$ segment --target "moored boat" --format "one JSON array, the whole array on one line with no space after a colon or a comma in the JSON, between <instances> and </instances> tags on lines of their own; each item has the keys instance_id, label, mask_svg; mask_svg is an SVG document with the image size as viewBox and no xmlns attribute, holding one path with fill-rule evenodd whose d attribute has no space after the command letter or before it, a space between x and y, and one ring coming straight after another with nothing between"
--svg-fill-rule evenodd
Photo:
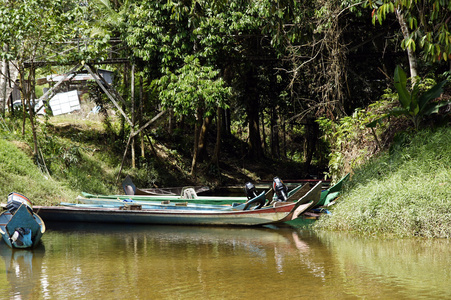
<instances>
[{"instance_id":1,"label":"moored boat","mask_svg":"<svg viewBox=\"0 0 451 300\"><path fill-rule=\"evenodd\" d=\"M291 199L287 201L267 201L261 198L255 202L266 201L259 209L259 205L255 206L249 201L236 207L232 206L220 209L216 208L185 207L153 208L137 204L116 206L100 205L84 205L76 204L60 206L46 206L34 207L45 221L99 222L116 223L168 224L169 225L208 225L225 226L229 225L252 226L284 222L297 217L313 205L319 201L321 190L321 181L294 201Z\"/></svg>"},{"instance_id":2,"label":"moored boat","mask_svg":"<svg viewBox=\"0 0 451 300\"><path fill-rule=\"evenodd\" d=\"M8 196L8 201L6 207L7 210L3 211L0 215L0 232L6 244L12 248L34 248L39 243L42 236L45 231L45 223L37 214L33 212L31 201L26 197L18 193L10 193Z\"/></svg>"},{"instance_id":3,"label":"moored boat","mask_svg":"<svg viewBox=\"0 0 451 300\"><path fill-rule=\"evenodd\" d=\"M119 195L104 195L92 194L83 192L79 199L95 199L95 201L100 201L101 199L130 200L140 202L150 201L153 202L190 203L197 204L222 205L231 205L235 203L243 203L247 202L252 198L250 188L245 189L246 195L244 196L199 196L193 188L189 187L185 187L182 191L180 195L134 195L132 191L135 188L130 178L124 186L124 190L130 190L129 194ZM305 193L305 188L308 190L310 183L305 185L299 185L288 191L281 180L280 182L284 187L279 189L279 197L287 199L296 199L301 194ZM265 193L265 198L269 201L278 197L275 194L274 185ZM257 193L254 189L254 197Z\"/></svg>"}]
</instances>

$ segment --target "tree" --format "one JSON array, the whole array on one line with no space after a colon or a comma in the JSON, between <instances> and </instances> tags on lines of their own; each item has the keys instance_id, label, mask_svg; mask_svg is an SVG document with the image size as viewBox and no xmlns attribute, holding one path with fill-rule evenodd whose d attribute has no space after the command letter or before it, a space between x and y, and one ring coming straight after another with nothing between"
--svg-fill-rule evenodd
<instances>
[{"instance_id":1,"label":"tree","mask_svg":"<svg viewBox=\"0 0 451 300\"><path fill-rule=\"evenodd\" d=\"M227 108L226 99L231 94L231 89L224 86L223 80L218 77L219 72L210 67L201 65L199 60L193 56L188 56L185 60L184 66L179 69L174 73L170 72L160 78L156 83L159 88L159 95L163 105L173 110L176 116L180 117L185 116L195 122L195 130L194 134L195 138L191 171L191 174L195 175L197 162L200 155L204 148L206 131L212 116L217 108ZM215 142L220 144L220 135Z\"/></svg>"},{"instance_id":2,"label":"tree","mask_svg":"<svg viewBox=\"0 0 451 300\"><path fill-rule=\"evenodd\" d=\"M15 1L3 0L0 9L0 55L3 61L8 62L16 69L19 75L19 88L22 96L23 118L22 134L25 134L25 123L27 115L30 120L34 144L34 152L36 156L38 150L34 114L35 94L34 89L36 68L39 66L38 61L50 57L49 53L55 54L53 59L57 60L61 58L59 52L68 38L73 38L79 19L73 15L80 13L78 1L50 0L21 0ZM1 74L14 84L14 78L8 78L8 74Z\"/></svg>"},{"instance_id":3,"label":"tree","mask_svg":"<svg viewBox=\"0 0 451 300\"><path fill-rule=\"evenodd\" d=\"M425 60L430 62L447 61L451 56L451 33L448 27L448 22L451 17L451 6L449 1L431 0L386 0L382 1L370 1L370 5L374 8L373 13L373 24L377 21L380 25L387 17L388 13L395 13L399 22L403 35L401 46L407 50L410 66L410 74L414 81L417 74L417 63L415 53L422 49L421 55Z\"/></svg>"}]
</instances>

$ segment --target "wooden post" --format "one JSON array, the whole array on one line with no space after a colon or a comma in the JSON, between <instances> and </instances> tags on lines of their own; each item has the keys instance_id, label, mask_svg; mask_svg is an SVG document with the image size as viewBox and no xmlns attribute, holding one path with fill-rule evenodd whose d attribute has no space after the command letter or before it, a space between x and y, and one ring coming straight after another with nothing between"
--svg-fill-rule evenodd
<instances>
[{"instance_id":1,"label":"wooden post","mask_svg":"<svg viewBox=\"0 0 451 300\"><path fill-rule=\"evenodd\" d=\"M98 77L92 70L88 65L84 65L87 70L95 80L96 82L101 88L105 93L110 100L112 101L115 106L132 128L133 128L133 124L119 105L112 95L99 79Z\"/></svg>"},{"instance_id":2,"label":"wooden post","mask_svg":"<svg viewBox=\"0 0 451 300\"><path fill-rule=\"evenodd\" d=\"M74 77L75 74L72 73L76 72L81 66L79 65L77 65L67 73L64 74L62 78L45 93L44 94L44 95L40 97L40 100L45 100L49 98L53 95L54 90L61 84L63 83L65 79L69 77L69 76Z\"/></svg>"}]
</instances>

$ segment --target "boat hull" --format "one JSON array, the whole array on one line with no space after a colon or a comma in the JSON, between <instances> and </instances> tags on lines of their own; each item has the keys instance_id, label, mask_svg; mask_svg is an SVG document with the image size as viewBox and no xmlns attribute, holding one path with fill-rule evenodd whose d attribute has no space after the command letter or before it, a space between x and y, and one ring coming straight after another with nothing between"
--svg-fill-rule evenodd
<instances>
[{"instance_id":1,"label":"boat hull","mask_svg":"<svg viewBox=\"0 0 451 300\"><path fill-rule=\"evenodd\" d=\"M255 225L262 225L276 222L286 217L291 212L292 206L288 205L287 207L277 209L271 208L262 210L230 212L216 211L185 211L177 210L176 212L165 210L121 210L118 208L97 208L75 207L37 207L42 218L47 221L97 222L118 223L152 224L191 225Z\"/></svg>"},{"instance_id":2,"label":"boat hull","mask_svg":"<svg viewBox=\"0 0 451 300\"><path fill-rule=\"evenodd\" d=\"M119 223L146 224L186 225L239 226L255 226L288 221L309 209L312 205L318 201L321 191L321 183L319 183L296 202L277 202L270 206L266 206L260 209L250 210L237 209L231 208L227 210L212 209L180 208L175 209L171 208L144 208L140 205L132 206L104 207L81 205L74 204L70 206L35 206L35 211L46 221L94 222Z\"/></svg>"},{"instance_id":3,"label":"boat hull","mask_svg":"<svg viewBox=\"0 0 451 300\"><path fill-rule=\"evenodd\" d=\"M4 241L9 247L14 248L33 248L38 245L42 236L45 231L45 224L41 217L35 213L32 214L26 207L25 205L21 205L13 215L10 211L5 211L0 214L0 232ZM32 244L28 247L20 247L16 244L11 241L11 237L13 236L14 232L18 227L26 228L31 231L31 240Z\"/></svg>"}]
</instances>

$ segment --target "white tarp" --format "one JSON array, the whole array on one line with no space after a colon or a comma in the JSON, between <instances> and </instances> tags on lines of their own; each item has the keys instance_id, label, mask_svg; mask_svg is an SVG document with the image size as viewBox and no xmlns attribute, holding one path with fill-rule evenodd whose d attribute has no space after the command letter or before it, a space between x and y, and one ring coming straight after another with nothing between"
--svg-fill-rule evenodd
<instances>
[{"instance_id":1,"label":"white tarp","mask_svg":"<svg viewBox=\"0 0 451 300\"><path fill-rule=\"evenodd\" d=\"M54 116L62 114L70 113L70 112L81 109L77 90L73 90L73 91L63 93L59 93L52 97L50 101L49 100L49 104Z\"/></svg>"}]
</instances>

